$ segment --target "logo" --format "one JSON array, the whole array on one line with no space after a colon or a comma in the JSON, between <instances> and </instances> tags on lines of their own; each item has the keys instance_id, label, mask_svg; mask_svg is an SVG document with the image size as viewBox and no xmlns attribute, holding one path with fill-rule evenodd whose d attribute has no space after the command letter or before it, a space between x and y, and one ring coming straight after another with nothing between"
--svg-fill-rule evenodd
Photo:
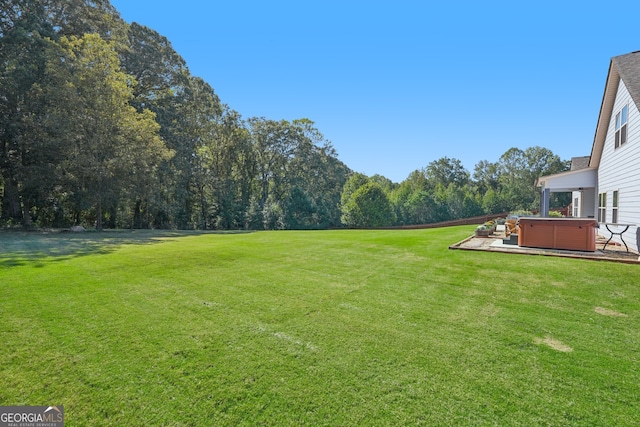
<instances>
[{"instance_id":1,"label":"logo","mask_svg":"<svg viewBox=\"0 0 640 427\"><path fill-rule=\"evenodd\" d=\"M64 411L63 406L0 406L0 427L64 427Z\"/></svg>"}]
</instances>

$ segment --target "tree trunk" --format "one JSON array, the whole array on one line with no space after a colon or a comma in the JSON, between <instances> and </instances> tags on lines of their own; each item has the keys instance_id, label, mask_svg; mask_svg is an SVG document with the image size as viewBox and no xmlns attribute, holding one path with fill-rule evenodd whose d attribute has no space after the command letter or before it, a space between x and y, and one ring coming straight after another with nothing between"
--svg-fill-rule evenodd
<instances>
[{"instance_id":1,"label":"tree trunk","mask_svg":"<svg viewBox=\"0 0 640 427\"><path fill-rule=\"evenodd\" d=\"M109 229L115 229L117 224L117 207L114 206L108 209L108 218L106 222L106 227Z\"/></svg>"},{"instance_id":2,"label":"tree trunk","mask_svg":"<svg viewBox=\"0 0 640 427\"><path fill-rule=\"evenodd\" d=\"M204 192L204 188L202 186L200 189L201 208L202 222L202 229L205 230L207 229L207 210L208 212L207 206L207 202L205 198Z\"/></svg>"},{"instance_id":3,"label":"tree trunk","mask_svg":"<svg viewBox=\"0 0 640 427\"><path fill-rule=\"evenodd\" d=\"M132 228L137 229L141 229L142 227L142 222L141 201L137 200L134 207L134 212L133 217Z\"/></svg>"},{"instance_id":4,"label":"tree trunk","mask_svg":"<svg viewBox=\"0 0 640 427\"><path fill-rule=\"evenodd\" d=\"M262 185L261 198L259 204L259 205L260 210L263 210L266 204L267 198L268 200L269 190L269 185L268 176L264 173L262 176Z\"/></svg>"},{"instance_id":5,"label":"tree trunk","mask_svg":"<svg viewBox=\"0 0 640 427\"><path fill-rule=\"evenodd\" d=\"M17 183L12 179L6 179L4 182L4 195L2 201L2 213L1 217L18 220L22 220L22 212Z\"/></svg>"},{"instance_id":6,"label":"tree trunk","mask_svg":"<svg viewBox=\"0 0 640 427\"><path fill-rule=\"evenodd\" d=\"M97 204L96 205L96 229L101 231L103 226L102 221L102 207L101 200L98 200Z\"/></svg>"},{"instance_id":7,"label":"tree trunk","mask_svg":"<svg viewBox=\"0 0 640 427\"><path fill-rule=\"evenodd\" d=\"M22 224L24 228L28 228L32 225L32 221L30 213L30 203L24 199L23 204L23 213Z\"/></svg>"}]
</instances>

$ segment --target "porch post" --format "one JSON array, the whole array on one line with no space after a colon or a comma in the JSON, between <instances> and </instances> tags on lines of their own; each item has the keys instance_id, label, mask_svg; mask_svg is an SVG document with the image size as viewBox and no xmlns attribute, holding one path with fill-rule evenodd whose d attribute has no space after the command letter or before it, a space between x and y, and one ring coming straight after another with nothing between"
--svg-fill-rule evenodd
<instances>
[{"instance_id":1,"label":"porch post","mask_svg":"<svg viewBox=\"0 0 640 427\"><path fill-rule=\"evenodd\" d=\"M540 206L540 216L543 217L548 217L549 215L549 207L550 189L546 188L543 188L541 193Z\"/></svg>"}]
</instances>

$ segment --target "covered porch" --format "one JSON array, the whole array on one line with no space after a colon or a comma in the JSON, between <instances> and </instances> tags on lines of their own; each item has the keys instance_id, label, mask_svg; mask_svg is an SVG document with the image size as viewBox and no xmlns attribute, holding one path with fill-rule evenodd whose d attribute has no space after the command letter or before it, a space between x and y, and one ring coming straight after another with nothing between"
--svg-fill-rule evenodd
<instances>
[{"instance_id":1,"label":"covered porch","mask_svg":"<svg viewBox=\"0 0 640 427\"><path fill-rule=\"evenodd\" d=\"M537 182L537 186L541 188L540 209L540 217L549 217L549 201L551 193L564 192L571 192L573 208L571 215L575 217L588 218L596 218L597 202L596 192L597 184L597 168L583 168L585 169L574 170L552 175L544 176L540 177Z\"/></svg>"}]
</instances>

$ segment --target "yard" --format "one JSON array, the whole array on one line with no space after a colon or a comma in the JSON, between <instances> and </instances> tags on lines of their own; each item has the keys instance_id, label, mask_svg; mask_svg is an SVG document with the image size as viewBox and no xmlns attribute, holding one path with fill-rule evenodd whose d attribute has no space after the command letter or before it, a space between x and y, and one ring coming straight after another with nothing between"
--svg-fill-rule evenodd
<instances>
[{"instance_id":1,"label":"yard","mask_svg":"<svg viewBox=\"0 0 640 427\"><path fill-rule=\"evenodd\" d=\"M64 405L66 425L188 426L285 425L426 425L639 425L640 417L640 266L560 258L447 250L448 246L474 233L474 225L431 230L214 233L139 231L67 234L0 233L0 405Z\"/></svg>"}]
</instances>

